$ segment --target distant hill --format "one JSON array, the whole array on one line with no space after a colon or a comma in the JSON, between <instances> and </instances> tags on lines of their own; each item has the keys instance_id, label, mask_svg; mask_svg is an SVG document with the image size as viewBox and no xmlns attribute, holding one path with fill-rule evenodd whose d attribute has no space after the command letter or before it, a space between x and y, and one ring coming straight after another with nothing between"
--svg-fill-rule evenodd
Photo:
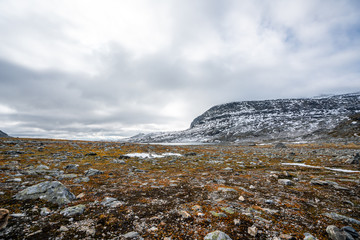
<instances>
[{"instance_id":1,"label":"distant hill","mask_svg":"<svg viewBox=\"0 0 360 240\"><path fill-rule=\"evenodd\" d=\"M9 136L5 133L0 130L0 138L11 137Z\"/></svg>"},{"instance_id":2,"label":"distant hill","mask_svg":"<svg viewBox=\"0 0 360 240\"><path fill-rule=\"evenodd\" d=\"M314 139L343 138L353 140L360 139L359 125L360 103L360 93L354 93L352 94L347 94L317 97L312 98L284 99L257 101L247 101L235 102L214 106L193 120L189 129L183 131L140 134L129 139L134 142L236 142L258 140L291 140Z\"/></svg>"}]
</instances>

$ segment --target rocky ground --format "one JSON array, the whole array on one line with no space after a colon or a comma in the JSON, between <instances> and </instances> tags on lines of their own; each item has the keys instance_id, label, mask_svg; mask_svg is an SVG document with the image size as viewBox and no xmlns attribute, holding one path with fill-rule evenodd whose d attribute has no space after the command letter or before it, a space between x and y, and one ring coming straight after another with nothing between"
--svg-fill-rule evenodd
<instances>
[{"instance_id":1,"label":"rocky ground","mask_svg":"<svg viewBox=\"0 0 360 240\"><path fill-rule=\"evenodd\" d=\"M360 178L359 159L360 145L355 143L347 144L302 144L238 146L232 145L173 146L104 142L68 141L0 138L0 239L208 239L357 239L360 228Z\"/></svg>"}]
</instances>

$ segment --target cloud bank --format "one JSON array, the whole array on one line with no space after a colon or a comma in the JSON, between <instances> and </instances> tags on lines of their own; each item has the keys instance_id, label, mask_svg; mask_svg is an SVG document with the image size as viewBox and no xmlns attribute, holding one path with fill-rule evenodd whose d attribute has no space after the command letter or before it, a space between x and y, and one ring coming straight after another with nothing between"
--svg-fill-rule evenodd
<instances>
[{"instance_id":1,"label":"cloud bank","mask_svg":"<svg viewBox=\"0 0 360 240\"><path fill-rule=\"evenodd\" d=\"M5 0L0 3L0 129L13 136L79 139L106 139L126 137L141 132L177 130L188 128L192 119L214 105L234 101L302 97L309 97L321 94L356 92L360 90L360 4L357 0L350 1L296 0L240 1L230 0L164 1L137 0L127 1L79 1Z\"/></svg>"}]
</instances>

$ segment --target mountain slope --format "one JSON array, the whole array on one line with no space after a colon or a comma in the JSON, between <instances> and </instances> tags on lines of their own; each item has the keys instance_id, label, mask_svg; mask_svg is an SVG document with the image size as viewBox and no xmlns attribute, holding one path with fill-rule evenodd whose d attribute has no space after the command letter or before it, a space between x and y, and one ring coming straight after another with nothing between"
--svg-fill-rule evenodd
<instances>
[{"instance_id":1,"label":"mountain slope","mask_svg":"<svg viewBox=\"0 0 360 240\"><path fill-rule=\"evenodd\" d=\"M0 138L9 137L8 135L0 130Z\"/></svg>"},{"instance_id":2,"label":"mountain slope","mask_svg":"<svg viewBox=\"0 0 360 240\"><path fill-rule=\"evenodd\" d=\"M139 142L187 142L191 141L202 142L233 142L238 141L261 140L298 139L312 139L330 137L330 131L340 131L338 126L351 119L348 117L360 112L360 93L355 93L316 98L285 99L258 101L247 101L228 103L212 107L204 113L193 120L189 129L183 131L175 132L152 133L145 135L138 135L131 138L130 141ZM349 134L341 133L338 137L344 136L356 138L353 134L349 136ZM334 132L331 136L336 137Z\"/></svg>"}]
</instances>

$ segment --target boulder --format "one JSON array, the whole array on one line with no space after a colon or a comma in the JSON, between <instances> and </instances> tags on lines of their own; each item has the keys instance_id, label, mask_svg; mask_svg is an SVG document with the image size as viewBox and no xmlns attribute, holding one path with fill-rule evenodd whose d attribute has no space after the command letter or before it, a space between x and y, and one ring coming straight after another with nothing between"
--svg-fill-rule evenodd
<instances>
[{"instance_id":1,"label":"boulder","mask_svg":"<svg viewBox=\"0 0 360 240\"><path fill-rule=\"evenodd\" d=\"M96 169L92 169L92 168L90 169L85 171L85 176L89 177L90 176L99 175L104 173L105 172Z\"/></svg>"},{"instance_id":2,"label":"boulder","mask_svg":"<svg viewBox=\"0 0 360 240\"><path fill-rule=\"evenodd\" d=\"M254 237L257 235L258 231L257 227L255 226L251 226L253 227L248 227L248 234Z\"/></svg>"},{"instance_id":3,"label":"boulder","mask_svg":"<svg viewBox=\"0 0 360 240\"><path fill-rule=\"evenodd\" d=\"M3 229L7 226L9 217L9 210L2 208L0 208L0 230Z\"/></svg>"},{"instance_id":4,"label":"boulder","mask_svg":"<svg viewBox=\"0 0 360 240\"><path fill-rule=\"evenodd\" d=\"M78 170L79 165L77 164L70 164L66 166L63 168L66 170Z\"/></svg>"},{"instance_id":5,"label":"boulder","mask_svg":"<svg viewBox=\"0 0 360 240\"><path fill-rule=\"evenodd\" d=\"M342 215L332 212L328 213L324 213L323 215L337 221L341 221L349 223L354 224L360 225L360 221L353 218Z\"/></svg>"},{"instance_id":6,"label":"boulder","mask_svg":"<svg viewBox=\"0 0 360 240\"><path fill-rule=\"evenodd\" d=\"M360 154L358 153L356 153L353 158L346 161L345 163L350 164L359 164L360 162Z\"/></svg>"},{"instance_id":7,"label":"boulder","mask_svg":"<svg viewBox=\"0 0 360 240\"><path fill-rule=\"evenodd\" d=\"M349 226L346 226L341 229L341 230L347 234L351 235L351 237L355 239L359 239L360 237L359 233L357 232L356 231L353 227Z\"/></svg>"},{"instance_id":8,"label":"boulder","mask_svg":"<svg viewBox=\"0 0 360 240\"><path fill-rule=\"evenodd\" d=\"M138 232L136 232L132 231L134 232L129 232L122 236L126 239L132 239L141 240L143 239Z\"/></svg>"},{"instance_id":9,"label":"boulder","mask_svg":"<svg viewBox=\"0 0 360 240\"><path fill-rule=\"evenodd\" d=\"M86 205L80 204L78 205L66 208L59 213L65 216L73 216L78 215L83 213L86 207L84 206Z\"/></svg>"},{"instance_id":10,"label":"boulder","mask_svg":"<svg viewBox=\"0 0 360 240\"><path fill-rule=\"evenodd\" d=\"M294 185L294 182L288 179L278 179L278 183L283 185L290 186Z\"/></svg>"},{"instance_id":11,"label":"boulder","mask_svg":"<svg viewBox=\"0 0 360 240\"><path fill-rule=\"evenodd\" d=\"M105 197L105 199L100 203L104 206L113 208L116 207L121 206L125 203L121 201L119 201L115 198L109 197Z\"/></svg>"},{"instance_id":12,"label":"boulder","mask_svg":"<svg viewBox=\"0 0 360 240\"><path fill-rule=\"evenodd\" d=\"M340 230L340 229L333 225L329 225L326 229L326 233L327 232L330 239L335 240L346 240L346 236L343 231Z\"/></svg>"},{"instance_id":13,"label":"boulder","mask_svg":"<svg viewBox=\"0 0 360 240\"><path fill-rule=\"evenodd\" d=\"M303 240L316 240L316 239L312 234L308 233L304 233L304 237L305 236Z\"/></svg>"},{"instance_id":14,"label":"boulder","mask_svg":"<svg viewBox=\"0 0 360 240\"><path fill-rule=\"evenodd\" d=\"M278 143L273 147L278 148L287 148L287 146L283 143L280 142Z\"/></svg>"},{"instance_id":15,"label":"boulder","mask_svg":"<svg viewBox=\"0 0 360 240\"><path fill-rule=\"evenodd\" d=\"M210 198L211 198L216 201L219 200L223 199L228 200L234 200L238 198L239 196L239 195L238 191L232 188L226 187L219 187L218 189L210 194Z\"/></svg>"},{"instance_id":16,"label":"boulder","mask_svg":"<svg viewBox=\"0 0 360 240\"><path fill-rule=\"evenodd\" d=\"M63 184L57 181L47 181L29 187L21 191L14 196L16 200L38 199L43 199L47 201L51 202L55 204L62 205L70 203L71 201L75 199L75 195L68 190Z\"/></svg>"}]
</instances>

